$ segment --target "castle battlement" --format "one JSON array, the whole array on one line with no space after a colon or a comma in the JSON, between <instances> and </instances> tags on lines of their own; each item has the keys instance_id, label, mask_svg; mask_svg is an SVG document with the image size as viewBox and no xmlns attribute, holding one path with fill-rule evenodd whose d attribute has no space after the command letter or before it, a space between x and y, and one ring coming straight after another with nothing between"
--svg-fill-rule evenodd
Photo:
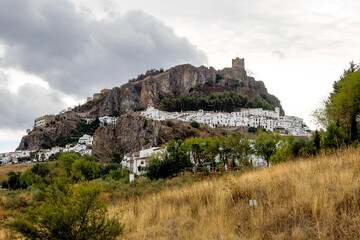
<instances>
[{"instance_id":1,"label":"castle battlement","mask_svg":"<svg viewBox=\"0 0 360 240\"><path fill-rule=\"evenodd\" d=\"M239 69L245 69L244 64L244 58L241 58L241 59L238 57L234 59L232 59L232 68Z\"/></svg>"}]
</instances>

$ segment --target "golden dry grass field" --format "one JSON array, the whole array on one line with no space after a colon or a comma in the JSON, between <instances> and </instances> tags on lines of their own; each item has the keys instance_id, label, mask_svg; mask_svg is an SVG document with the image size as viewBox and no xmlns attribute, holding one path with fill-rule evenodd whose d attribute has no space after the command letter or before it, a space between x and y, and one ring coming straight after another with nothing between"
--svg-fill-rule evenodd
<instances>
[{"instance_id":1,"label":"golden dry grass field","mask_svg":"<svg viewBox=\"0 0 360 240\"><path fill-rule=\"evenodd\" d=\"M109 211L116 213L123 211L124 215L123 220L126 225L125 239L360 239L360 149L347 149L328 156L322 156L311 159L302 159L277 165L271 168L247 173L239 176L229 175L216 180L204 181L176 190L167 190L135 200L115 202ZM257 206L253 207L249 206L249 199L257 199Z\"/></svg>"},{"instance_id":2,"label":"golden dry grass field","mask_svg":"<svg viewBox=\"0 0 360 240\"><path fill-rule=\"evenodd\" d=\"M209 179L187 184L182 187L163 190L157 193L150 193L135 197L131 197L127 200L119 198L110 198L111 192L104 193L102 199L108 203L111 216L121 214L125 227L124 239L179 239L322 239L360 239L360 148L355 149L351 148L345 150L341 150L333 154L283 163L272 167L242 174L234 173L217 178ZM11 235L8 230L0 229L0 239L10 239ZM257 199L257 206L253 207L248 205L251 199Z\"/></svg>"},{"instance_id":3,"label":"golden dry grass field","mask_svg":"<svg viewBox=\"0 0 360 240\"><path fill-rule=\"evenodd\" d=\"M17 172L24 172L28 169L34 166L34 164L15 164L13 165L1 165L0 168L0 181L7 179L7 178L6 174L12 171Z\"/></svg>"}]
</instances>

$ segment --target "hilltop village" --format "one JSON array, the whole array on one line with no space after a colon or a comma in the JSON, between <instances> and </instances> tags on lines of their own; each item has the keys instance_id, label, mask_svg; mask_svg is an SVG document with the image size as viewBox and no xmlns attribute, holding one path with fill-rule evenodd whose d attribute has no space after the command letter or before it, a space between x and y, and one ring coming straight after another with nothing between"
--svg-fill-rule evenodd
<instances>
[{"instance_id":1,"label":"hilltop village","mask_svg":"<svg viewBox=\"0 0 360 240\"><path fill-rule=\"evenodd\" d=\"M307 137L311 136L311 132L308 127L304 124L302 119L294 116L280 116L280 110L277 106L274 111L270 110L264 110L261 108L244 108L237 112L225 113L227 112L206 112L202 110L197 111L171 112L167 112L156 109L150 101L146 110L142 111L140 114L145 117L158 121L173 120L178 120L186 122L196 122L207 125L212 128L221 127L251 127L255 128L260 127L267 131L276 131L282 135L302 136ZM57 153L66 152L76 152L80 154L92 154L92 147L93 137L86 134L79 138L78 143L74 145L68 144L64 147L54 147L50 149L16 150L17 151L0 154L0 163L5 164L29 163L48 160L54 158ZM144 170L146 163L146 158L150 156L153 152L159 151L160 147L154 147L149 149L144 149L134 154L130 154L123 156L123 167L138 169L139 167ZM55 116L51 115L45 115L34 120L34 129L40 129L55 121ZM117 117L104 116L99 118L100 127L117 124ZM88 125L96 118L84 118ZM136 166L132 166L131 162L135 159ZM255 160L259 163L261 161ZM137 171L141 173L144 171Z\"/></svg>"},{"instance_id":2,"label":"hilltop village","mask_svg":"<svg viewBox=\"0 0 360 240\"><path fill-rule=\"evenodd\" d=\"M58 154L62 152L76 152L80 154L93 154L93 135L96 128L119 124L120 115L129 110L140 111L140 115L145 119L162 122L169 120L177 120L183 122L202 124L214 128L247 128L249 132L254 131L259 127L266 131L277 132L281 135L289 135L303 137L311 137L311 132L301 118L283 115L279 100L268 93L263 82L247 76L245 69L245 63L244 59L237 58L232 60L232 67L216 71L215 69L202 66L197 68L187 64L177 66L166 71L149 71L119 88L109 89L104 89L87 98L87 103L82 106L63 110L57 115L46 115L35 119L33 131L27 130L29 136L33 136L32 132L38 133L39 138L35 140L44 144L33 145L29 148L24 139L17 151L0 154L0 164L12 164L37 161L52 160ZM164 111L157 109L162 106L161 101L166 95L168 99L175 99L185 93L191 94L196 91L210 94L213 89L222 93L244 94L242 98L249 102L260 95L265 96L261 101L267 100L266 104L247 106L244 102L233 104L232 108L226 112L220 111L206 111L202 110L177 112L174 110ZM69 126L65 125L57 125L68 118L76 127L76 121L82 121L86 126L97 125L91 133L84 132L75 138L62 144L58 143L45 144L44 137L39 135L53 126L59 126L52 131L56 133ZM140 166L136 164L135 168L144 169L146 165L146 158L154 152L159 151L158 144L153 143L151 148L139 150L145 145L140 145L136 148L132 145L124 152L123 161L123 168L133 168L129 163L138 158ZM104 139L109 136L105 132L99 139ZM251 93L253 97L247 97L246 93ZM123 110L114 107L125 106ZM173 95L175 91L179 91L177 96ZM134 103L143 102L140 106ZM146 109L140 108L147 105ZM127 142L132 140L128 137ZM272 108L275 110L264 110Z\"/></svg>"},{"instance_id":3,"label":"hilltop village","mask_svg":"<svg viewBox=\"0 0 360 240\"><path fill-rule=\"evenodd\" d=\"M254 127L256 128L260 126L267 131L276 131L283 135L304 136L311 137L311 132L308 127L304 124L303 119L293 116L280 116L280 108L276 107L274 111L268 110L264 110L261 108L242 108L241 111L228 113L224 112L206 112L202 110L197 111L175 112L166 112L155 109L153 104L150 102L146 111L141 112L141 115L155 120L162 121L169 119L174 119L186 122L190 122L195 121L199 123L206 124L212 128L219 127Z\"/></svg>"}]
</instances>

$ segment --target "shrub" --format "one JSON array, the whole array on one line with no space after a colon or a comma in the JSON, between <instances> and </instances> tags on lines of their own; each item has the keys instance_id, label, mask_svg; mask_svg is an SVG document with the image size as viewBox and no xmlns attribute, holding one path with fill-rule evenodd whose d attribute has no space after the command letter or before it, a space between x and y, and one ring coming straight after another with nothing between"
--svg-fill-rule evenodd
<instances>
[{"instance_id":1,"label":"shrub","mask_svg":"<svg viewBox=\"0 0 360 240\"><path fill-rule=\"evenodd\" d=\"M80 180L83 176L87 181L100 177L100 170L99 163L98 163L94 161L87 161L86 159L82 158L77 160L73 163L72 171L73 169L73 179L76 181Z\"/></svg>"},{"instance_id":2,"label":"shrub","mask_svg":"<svg viewBox=\"0 0 360 240\"><path fill-rule=\"evenodd\" d=\"M7 180L3 180L2 183L2 188L5 189L9 188L8 181Z\"/></svg>"},{"instance_id":3,"label":"shrub","mask_svg":"<svg viewBox=\"0 0 360 240\"><path fill-rule=\"evenodd\" d=\"M20 189L21 185L20 184L20 177L21 173L19 172L16 173L12 171L7 174L8 178L9 176L8 181L8 188L12 189L13 190Z\"/></svg>"},{"instance_id":4,"label":"shrub","mask_svg":"<svg viewBox=\"0 0 360 240\"><path fill-rule=\"evenodd\" d=\"M110 240L115 239L122 234L124 226L120 221L118 217L110 218L108 216L106 207L99 198L101 191L100 185L83 185L66 193L54 191L48 195L44 202L30 209L21 217L6 225L11 229L19 233L27 239L45 239L80 240L85 239L92 240L99 239Z\"/></svg>"},{"instance_id":5,"label":"shrub","mask_svg":"<svg viewBox=\"0 0 360 240\"><path fill-rule=\"evenodd\" d=\"M221 74L216 74L216 78L215 82L218 83L219 83L219 81L223 78Z\"/></svg>"},{"instance_id":6,"label":"shrub","mask_svg":"<svg viewBox=\"0 0 360 240\"><path fill-rule=\"evenodd\" d=\"M122 154L118 152L113 152L113 158L111 159L111 163L115 163L120 164L122 160Z\"/></svg>"},{"instance_id":7,"label":"shrub","mask_svg":"<svg viewBox=\"0 0 360 240\"><path fill-rule=\"evenodd\" d=\"M20 196L16 194L15 195L11 195L7 197L4 205L6 209L17 209L28 206L27 205L27 202L25 198L22 196Z\"/></svg>"},{"instance_id":8,"label":"shrub","mask_svg":"<svg viewBox=\"0 0 360 240\"><path fill-rule=\"evenodd\" d=\"M128 178L130 173L130 171L126 169L127 170L123 170L118 169L114 170L111 170L109 174L110 174L111 178L115 180L119 180L123 178Z\"/></svg>"},{"instance_id":9,"label":"shrub","mask_svg":"<svg viewBox=\"0 0 360 240\"><path fill-rule=\"evenodd\" d=\"M103 176L109 174L111 170L115 170L119 169L119 165L115 163L110 163L105 166L100 166L101 175Z\"/></svg>"},{"instance_id":10,"label":"shrub","mask_svg":"<svg viewBox=\"0 0 360 240\"><path fill-rule=\"evenodd\" d=\"M345 134L342 130L342 129L338 127L335 123L330 123L327 128L325 133L322 135L320 143L321 144L321 148L325 149L332 148L339 148L345 144L347 136Z\"/></svg>"},{"instance_id":11,"label":"shrub","mask_svg":"<svg viewBox=\"0 0 360 240\"><path fill-rule=\"evenodd\" d=\"M40 177L44 178L48 175L50 171L49 168L49 164L47 163L38 163L31 169L32 173L33 173L40 176Z\"/></svg>"},{"instance_id":12,"label":"shrub","mask_svg":"<svg viewBox=\"0 0 360 240\"><path fill-rule=\"evenodd\" d=\"M200 124L198 122L194 121L193 121L190 123L191 127L195 128L199 128L200 126Z\"/></svg>"}]
</instances>

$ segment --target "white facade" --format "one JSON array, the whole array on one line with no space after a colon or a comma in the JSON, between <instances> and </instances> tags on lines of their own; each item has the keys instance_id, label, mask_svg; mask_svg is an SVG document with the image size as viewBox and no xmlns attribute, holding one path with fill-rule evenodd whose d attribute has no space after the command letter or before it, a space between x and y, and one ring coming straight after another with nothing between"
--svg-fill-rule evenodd
<instances>
[{"instance_id":1,"label":"white facade","mask_svg":"<svg viewBox=\"0 0 360 240\"><path fill-rule=\"evenodd\" d=\"M146 172L144 170L147 165L147 158L151 156L154 153L162 153L166 149L162 149L158 147L154 147L152 148L151 148L139 151L138 153L125 155L121 163L123 168L129 169L132 173L139 175L143 174Z\"/></svg>"},{"instance_id":2,"label":"white facade","mask_svg":"<svg viewBox=\"0 0 360 240\"><path fill-rule=\"evenodd\" d=\"M105 117L99 117L100 125L101 127L107 125L115 125L117 121L117 117L103 116Z\"/></svg>"},{"instance_id":3,"label":"white facade","mask_svg":"<svg viewBox=\"0 0 360 240\"><path fill-rule=\"evenodd\" d=\"M256 127L260 126L268 131L274 131L277 127L281 127L287 130L291 135L300 136L310 136L311 134L308 128L304 128L303 120L300 118L292 116L280 116L280 108L276 107L274 111L268 110L264 110L261 108L244 108L237 112L226 113L222 112L204 112L203 110L182 112L166 112L156 109L151 106L145 111L141 112L141 115L155 120L162 121L169 119L175 119L187 122L196 121L200 123L209 125L211 127L223 126L227 127L234 126L238 127L243 126Z\"/></svg>"},{"instance_id":4,"label":"white facade","mask_svg":"<svg viewBox=\"0 0 360 240\"><path fill-rule=\"evenodd\" d=\"M42 119L35 121L35 128L37 128L45 126L45 119Z\"/></svg>"},{"instance_id":5,"label":"white facade","mask_svg":"<svg viewBox=\"0 0 360 240\"><path fill-rule=\"evenodd\" d=\"M81 137L79 139L78 143L80 144L84 144L90 146L92 146L93 141L93 137L89 135L86 134Z\"/></svg>"}]
</instances>

